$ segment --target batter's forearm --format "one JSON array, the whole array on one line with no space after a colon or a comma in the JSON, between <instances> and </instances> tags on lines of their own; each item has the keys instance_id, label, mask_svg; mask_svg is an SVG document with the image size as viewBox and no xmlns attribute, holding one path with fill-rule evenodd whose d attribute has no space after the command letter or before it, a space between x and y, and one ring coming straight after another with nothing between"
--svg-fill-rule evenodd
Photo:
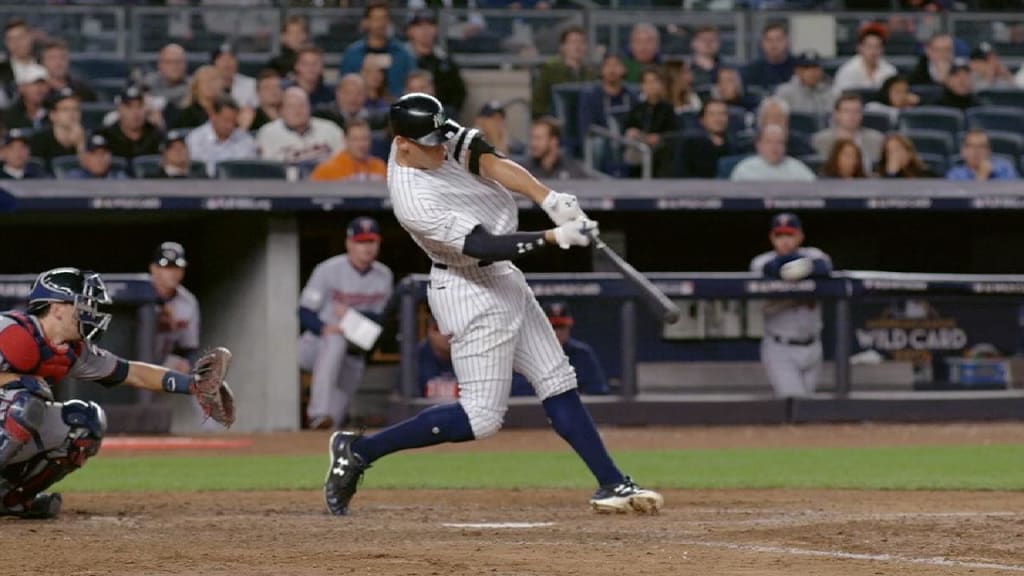
<instances>
[{"instance_id":1,"label":"batter's forearm","mask_svg":"<svg viewBox=\"0 0 1024 576\"><path fill-rule=\"evenodd\" d=\"M464 240L463 253L474 258L489 261L513 260L531 253L535 250L555 243L552 232L518 232L510 234L495 235L490 233L483 226L477 225Z\"/></svg>"},{"instance_id":2,"label":"batter's forearm","mask_svg":"<svg viewBox=\"0 0 1024 576\"><path fill-rule=\"evenodd\" d=\"M493 154L484 154L480 159L481 175L493 180L510 190L526 196L536 203L540 205L550 192L552 190L540 182L523 167L512 161Z\"/></svg>"}]
</instances>

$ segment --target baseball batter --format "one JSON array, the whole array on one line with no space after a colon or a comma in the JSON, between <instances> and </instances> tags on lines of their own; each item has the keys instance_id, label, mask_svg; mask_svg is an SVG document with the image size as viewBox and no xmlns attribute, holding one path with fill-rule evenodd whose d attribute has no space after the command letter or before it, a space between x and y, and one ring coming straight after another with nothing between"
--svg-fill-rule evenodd
<instances>
[{"instance_id":1,"label":"baseball batter","mask_svg":"<svg viewBox=\"0 0 1024 576\"><path fill-rule=\"evenodd\" d=\"M337 431L330 440L330 464L325 483L325 505L333 515L346 515L362 474L372 462L392 452L442 443L481 439L497 433L503 423L514 369L531 382L555 431L569 443L595 476L599 487L589 501L598 512L656 512L664 501L660 494L642 488L620 472L609 455L576 389L576 376L558 342L550 324L513 259L557 245L563 249L590 244L599 227L582 212L575 197L548 190L519 165L504 158L474 129L465 128L448 119L440 102L427 94L411 93L392 104L389 115L394 134L388 168L388 184L393 210L402 226L433 261L427 298L442 333L451 336L451 358L460 388L459 402L432 406L412 418L370 436ZM524 195L541 205L557 227L541 232L517 232L518 209L510 190Z\"/></svg>"},{"instance_id":2,"label":"baseball batter","mask_svg":"<svg viewBox=\"0 0 1024 576\"><path fill-rule=\"evenodd\" d=\"M92 343L109 325L111 316L99 310L99 305L111 302L100 275L73 268L56 268L39 275L30 292L28 310L0 313L0 515L28 518L48 518L58 515L63 501L59 493L42 493L97 454L106 429L106 417L99 404L77 400L56 403L50 386L68 377L94 381L107 387L123 384L146 390L195 395L204 412L227 426L234 421L233 394L222 379L231 354L222 348L197 359L194 372L187 374L136 361L126 361Z\"/></svg>"},{"instance_id":3,"label":"baseball batter","mask_svg":"<svg viewBox=\"0 0 1024 576\"><path fill-rule=\"evenodd\" d=\"M367 353L345 340L340 324L349 307L373 319L378 320L392 292L393 274L389 268L376 260L380 249L381 235L378 223L369 217L359 217L350 222L346 234L346 253L324 260L314 270L301 295L299 313L302 332L299 343L300 367L313 372L307 415L310 427L326 429L341 427L347 416L349 404L364 377Z\"/></svg>"},{"instance_id":4,"label":"baseball batter","mask_svg":"<svg viewBox=\"0 0 1024 576\"><path fill-rule=\"evenodd\" d=\"M764 308L764 332L761 349L761 359L776 396L780 398L803 397L813 394L821 371L823 356L820 334L822 327L821 305L813 300L768 300ZM804 238L801 221L795 214L783 213L773 217L770 235L773 250L759 255L751 261L751 271L769 278L796 281L809 277L826 277L831 274L832 266L829 256L817 248L802 246Z\"/></svg>"}]
</instances>

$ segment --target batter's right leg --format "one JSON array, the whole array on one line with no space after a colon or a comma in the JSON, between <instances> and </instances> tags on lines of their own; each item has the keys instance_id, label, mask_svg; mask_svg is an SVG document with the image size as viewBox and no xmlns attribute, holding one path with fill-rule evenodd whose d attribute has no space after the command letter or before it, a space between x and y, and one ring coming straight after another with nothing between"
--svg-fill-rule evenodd
<instances>
[{"instance_id":1,"label":"batter's right leg","mask_svg":"<svg viewBox=\"0 0 1024 576\"><path fill-rule=\"evenodd\" d=\"M799 360L799 355L803 350L799 347L786 345L775 342L767 337L762 340L761 353L761 359L769 381L773 389L775 397L780 398L803 397L808 394L804 386L804 377Z\"/></svg>"}]
</instances>

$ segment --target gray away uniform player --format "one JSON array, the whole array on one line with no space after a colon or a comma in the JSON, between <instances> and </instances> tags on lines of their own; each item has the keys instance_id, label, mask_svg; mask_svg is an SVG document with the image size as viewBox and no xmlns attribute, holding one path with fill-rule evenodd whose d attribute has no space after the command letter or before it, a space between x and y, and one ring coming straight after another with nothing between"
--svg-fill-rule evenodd
<instances>
[{"instance_id":1,"label":"gray away uniform player","mask_svg":"<svg viewBox=\"0 0 1024 576\"><path fill-rule=\"evenodd\" d=\"M189 371L199 354L200 314L199 305L195 296L182 285L187 265L184 248L178 242L164 242L159 246L149 267L151 282L157 297L158 316L156 340L156 359L166 367L185 372Z\"/></svg>"},{"instance_id":2,"label":"gray away uniform player","mask_svg":"<svg viewBox=\"0 0 1024 576\"><path fill-rule=\"evenodd\" d=\"M545 315L513 259L554 246L589 246L598 224L585 216L574 196L550 191L520 166L502 157L475 129L464 128L447 118L440 102L427 94L413 93L400 98L389 110L394 135L388 169L388 185L393 209L401 225L433 261L427 298L442 334L450 335L452 363L460 389L459 402L432 406L412 418L370 436L337 431L330 439L330 465L325 483L325 502L331 514L346 515L362 474L373 461L392 452L446 442L458 442L484 438L500 430L506 410L514 370L524 375L534 388L555 431L569 443L595 476L599 488L589 502L600 512L656 512L663 503L662 495L642 488L622 474L611 459L577 391L576 377ZM557 227L543 232L517 232L518 208L510 190L525 195L542 206Z\"/></svg>"},{"instance_id":3,"label":"gray away uniform player","mask_svg":"<svg viewBox=\"0 0 1024 576\"><path fill-rule=\"evenodd\" d=\"M299 342L300 368L313 372L307 415L310 427L327 429L342 426L347 416L349 404L363 379L367 353L346 341L339 324L349 307L378 322L392 292L393 274L387 266L377 261L381 238L379 225L372 218L362 217L352 221L347 228L345 253L321 262L314 270L301 295L299 313L302 332Z\"/></svg>"},{"instance_id":4,"label":"gray away uniform player","mask_svg":"<svg viewBox=\"0 0 1024 576\"><path fill-rule=\"evenodd\" d=\"M767 300L764 309L764 332L761 349L761 359L776 397L783 398L808 396L813 394L820 375L823 357L820 335L822 328L821 304L812 300ZM758 255L751 261L751 271L773 279L798 280L809 277L829 277L833 268L829 256L817 248L800 246L804 239L801 222L795 214L782 213L773 217L770 240L775 250Z\"/></svg>"},{"instance_id":5,"label":"gray away uniform player","mask_svg":"<svg viewBox=\"0 0 1024 576\"><path fill-rule=\"evenodd\" d=\"M99 305L111 303L106 288L98 274L84 272L75 268L58 268L43 273L36 280L30 293L28 310L0 313L0 514L32 518L52 517L60 512L61 495L41 492L82 466L87 459L97 454L106 428L105 412L96 403L73 400L63 403L55 402L50 386L68 377L94 381L107 387L125 384L141 389L195 395L200 404L204 402L195 380L197 373L185 374L150 364L122 359L92 343L108 326L111 316L99 311Z\"/></svg>"}]
</instances>

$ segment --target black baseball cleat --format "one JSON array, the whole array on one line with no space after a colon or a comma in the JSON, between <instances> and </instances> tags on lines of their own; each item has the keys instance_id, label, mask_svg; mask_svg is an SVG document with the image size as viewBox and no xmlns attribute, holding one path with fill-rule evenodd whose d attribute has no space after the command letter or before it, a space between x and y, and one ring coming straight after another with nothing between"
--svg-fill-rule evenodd
<instances>
[{"instance_id":1,"label":"black baseball cleat","mask_svg":"<svg viewBox=\"0 0 1024 576\"><path fill-rule=\"evenodd\" d=\"M600 487L590 499L591 506L597 513L625 513L631 511L641 514L657 514L664 502L662 495L654 491L641 488L627 475L623 482Z\"/></svg>"},{"instance_id":2,"label":"black baseball cleat","mask_svg":"<svg viewBox=\"0 0 1024 576\"><path fill-rule=\"evenodd\" d=\"M58 493L52 493L50 494L42 493L36 495L31 502L23 506L19 506L13 509L0 508L0 516L12 516L25 519L50 519L58 516L62 506L62 496Z\"/></svg>"},{"instance_id":3,"label":"black baseball cleat","mask_svg":"<svg viewBox=\"0 0 1024 576\"><path fill-rule=\"evenodd\" d=\"M357 490L359 482L365 470L371 466L363 463L362 458L353 452L350 445L362 435L354 433L338 431L331 435L329 449L330 462L325 481L324 490L325 504L330 513L337 516L347 515L349 504Z\"/></svg>"}]
</instances>

